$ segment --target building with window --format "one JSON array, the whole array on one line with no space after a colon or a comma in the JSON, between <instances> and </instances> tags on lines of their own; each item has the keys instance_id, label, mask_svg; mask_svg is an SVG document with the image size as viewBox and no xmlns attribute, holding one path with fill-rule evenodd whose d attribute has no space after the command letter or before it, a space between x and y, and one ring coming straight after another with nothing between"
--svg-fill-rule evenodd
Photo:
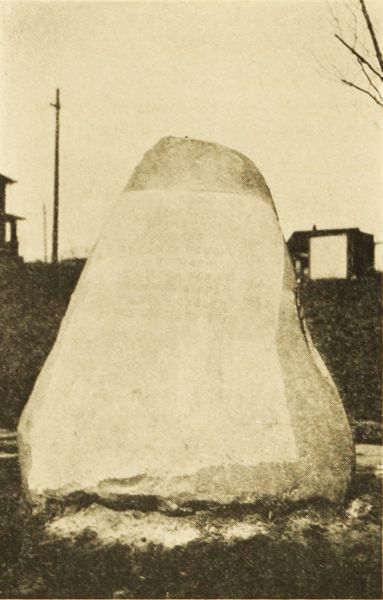
<instances>
[{"instance_id":1,"label":"building with window","mask_svg":"<svg viewBox=\"0 0 383 600\"><path fill-rule=\"evenodd\" d=\"M6 212L6 190L7 186L16 182L10 178L1 174L0 175L0 259L6 257L19 258L19 244L17 234L17 222L24 219L23 218Z\"/></svg>"},{"instance_id":2,"label":"building with window","mask_svg":"<svg viewBox=\"0 0 383 600\"><path fill-rule=\"evenodd\" d=\"M294 232L287 243L297 275L301 277L307 277L311 279L322 279L339 278L346 279L366 276L374 270L374 240L373 235L362 232L358 228L340 229L328 229L318 230L315 225L312 230Z\"/></svg>"}]
</instances>

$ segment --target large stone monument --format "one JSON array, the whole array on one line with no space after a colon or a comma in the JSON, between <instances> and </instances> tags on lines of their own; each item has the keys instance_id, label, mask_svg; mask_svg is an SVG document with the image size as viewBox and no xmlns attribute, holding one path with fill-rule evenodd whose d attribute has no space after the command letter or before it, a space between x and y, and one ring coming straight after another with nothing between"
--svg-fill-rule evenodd
<instances>
[{"instance_id":1,"label":"large stone monument","mask_svg":"<svg viewBox=\"0 0 383 600\"><path fill-rule=\"evenodd\" d=\"M135 170L122 196L118 199L86 265L61 326L56 343L40 375L20 421L18 434L24 490L34 504L80 491L103 497L159 498L177 507L197 501L224 504L234 502L253 503L266 498L296 500L322 497L336 502L342 499L349 480L353 458L350 429L339 395L312 343L296 305L294 276L270 192L261 174L248 158L230 149L201 141L169 137L161 140L145 156Z\"/></svg>"}]
</instances>

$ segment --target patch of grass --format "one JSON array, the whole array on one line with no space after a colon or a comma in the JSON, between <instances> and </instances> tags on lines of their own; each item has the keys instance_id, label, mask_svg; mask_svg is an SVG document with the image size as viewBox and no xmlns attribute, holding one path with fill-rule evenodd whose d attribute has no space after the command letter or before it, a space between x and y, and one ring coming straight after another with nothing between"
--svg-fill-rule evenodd
<instances>
[{"instance_id":1,"label":"patch of grass","mask_svg":"<svg viewBox=\"0 0 383 600\"><path fill-rule=\"evenodd\" d=\"M48 537L44 531L45 515L33 517L29 508L11 487L0 503L0 531L4 542L1 553L0 590L3 597L20 598L207 598L381 598L381 561L380 482L370 473L356 473L345 505L340 507L317 501L302 503L286 511L284 506L268 518L259 511L256 516L265 523L265 531L247 539L229 542L212 537L169 549L162 546L149 545L140 549L116 543L109 546L100 544L94 531L86 530L79 535L68 539ZM236 511L229 507L228 511L205 511L200 517L218 523L229 514L239 522L247 517L248 511Z\"/></svg>"},{"instance_id":2,"label":"patch of grass","mask_svg":"<svg viewBox=\"0 0 383 600\"><path fill-rule=\"evenodd\" d=\"M354 442L358 444L382 444L382 425L380 422L370 421L355 421L351 423L353 435Z\"/></svg>"},{"instance_id":3,"label":"patch of grass","mask_svg":"<svg viewBox=\"0 0 383 600\"><path fill-rule=\"evenodd\" d=\"M39 263L3 264L0 273L1 282L0 293L0 427L15 429L22 410L32 390L38 375L55 341L60 324L75 286L84 264L83 260L76 261L64 261L58 265Z\"/></svg>"},{"instance_id":4,"label":"patch of grass","mask_svg":"<svg viewBox=\"0 0 383 600\"><path fill-rule=\"evenodd\" d=\"M331 374L339 390L350 421L373 421L381 423L382 413L382 344L383 340L382 319L382 274L377 273L363 279L351 280L328 280L306 281L299 287L299 293L304 312L313 340L324 359Z\"/></svg>"}]
</instances>

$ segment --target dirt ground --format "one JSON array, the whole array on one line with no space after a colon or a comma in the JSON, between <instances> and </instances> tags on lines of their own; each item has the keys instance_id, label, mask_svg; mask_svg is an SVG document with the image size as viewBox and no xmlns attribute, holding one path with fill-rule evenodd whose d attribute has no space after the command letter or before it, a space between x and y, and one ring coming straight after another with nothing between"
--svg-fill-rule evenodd
<instances>
[{"instance_id":1,"label":"dirt ground","mask_svg":"<svg viewBox=\"0 0 383 600\"><path fill-rule=\"evenodd\" d=\"M357 445L358 463L345 505L338 507L317 499L305 504L287 505L228 506L214 509L201 508L177 521L185 537L171 535L164 544L150 538L150 526L145 529L147 537L137 536L137 523L155 524L157 535L159 523L173 520L166 515L131 512L123 513L92 503L56 512L48 521L52 526L48 533L45 518L32 518L20 495L17 464L14 459L2 460L0 496L0 597L15 598L381 598L381 448L376 445ZM77 535L75 526L57 535L63 521L82 525L82 533ZM113 531L122 524L126 535L113 538ZM107 537L98 534L102 519L106 525ZM135 529L130 529L125 523L135 521ZM199 535L192 536L193 526Z\"/></svg>"}]
</instances>

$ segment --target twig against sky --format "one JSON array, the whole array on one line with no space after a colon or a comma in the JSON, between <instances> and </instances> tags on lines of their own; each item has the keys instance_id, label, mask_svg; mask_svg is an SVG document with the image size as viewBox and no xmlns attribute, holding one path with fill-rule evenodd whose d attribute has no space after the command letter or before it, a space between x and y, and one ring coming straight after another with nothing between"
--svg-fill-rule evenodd
<instances>
[{"instance_id":1,"label":"twig against sky","mask_svg":"<svg viewBox=\"0 0 383 600\"><path fill-rule=\"evenodd\" d=\"M383 75L376 70L366 58L365 58L357 51L345 41L342 37L337 34L335 34L335 38L336 38L355 56L359 63L359 61L360 61L367 66L368 66L371 71L378 77L383 81Z\"/></svg>"},{"instance_id":2,"label":"twig against sky","mask_svg":"<svg viewBox=\"0 0 383 600\"><path fill-rule=\"evenodd\" d=\"M374 51L374 55L371 54L362 43L362 37L358 31L357 22L358 20L355 11L348 7L350 13L353 19L353 43L348 42L342 30L339 19L330 6L330 11L334 21L338 29L338 33L334 34L335 38L344 46L357 62L359 66L364 79L367 80L369 89L365 89L360 83L355 81L342 75L339 76L340 81L344 84L357 90L367 95L379 106L383 108L383 97L380 88L383 77L383 58L373 22L367 9L365 0L359 0L360 9L365 25L365 32L367 36L372 44ZM378 82L375 78L379 78Z\"/></svg>"},{"instance_id":3,"label":"twig against sky","mask_svg":"<svg viewBox=\"0 0 383 600\"><path fill-rule=\"evenodd\" d=\"M364 74L370 85L378 95L380 99L383 103L383 98L378 87L376 86L368 73L364 65L360 60L359 63Z\"/></svg>"},{"instance_id":4,"label":"twig against sky","mask_svg":"<svg viewBox=\"0 0 383 600\"><path fill-rule=\"evenodd\" d=\"M383 103L376 99L375 96L368 91L361 87L347 80L343 79L341 79L341 82L358 90L366 94L372 98L377 104L383 108Z\"/></svg>"},{"instance_id":5,"label":"twig against sky","mask_svg":"<svg viewBox=\"0 0 383 600\"><path fill-rule=\"evenodd\" d=\"M364 0L360 0L360 3L364 18L365 18L366 24L369 31L372 42L374 46L376 57L380 66L380 68L383 72L383 59L379 44L376 36L375 31L365 4Z\"/></svg>"}]
</instances>

